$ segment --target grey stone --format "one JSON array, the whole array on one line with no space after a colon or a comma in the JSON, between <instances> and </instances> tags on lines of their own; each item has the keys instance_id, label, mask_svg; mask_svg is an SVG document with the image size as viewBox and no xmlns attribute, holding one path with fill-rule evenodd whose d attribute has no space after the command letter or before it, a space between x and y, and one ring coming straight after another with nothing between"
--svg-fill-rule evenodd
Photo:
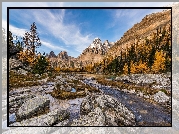
<instances>
[{"instance_id":1,"label":"grey stone","mask_svg":"<svg viewBox=\"0 0 179 134\"><path fill-rule=\"evenodd\" d=\"M153 95L153 97L155 101L160 103L164 103L170 100L169 99L169 98L164 92L160 91L159 92Z\"/></svg>"},{"instance_id":2,"label":"grey stone","mask_svg":"<svg viewBox=\"0 0 179 134\"><path fill-rule=\"evenodd\" d=\"M90 112L88 115L84 115L80 117L81 118L77 120L73 120L73 122L71 126L105 126L105 117L102 111L99 107L97 107L93 110L95 111Z\"/></svg>"},{"instance_id":3,"label":"grey stone","mask_svg":"<svg viewBox=\"0 0 179 134\"><path fill-rule=\"evenodd\" d=\"M114 98L108 95L97 94L93 94L86 96L81 104L80 108L80 112L85 115L82 116L83 120L81 119L80 124L79 122L75 125L83 124L93 125L93 120L90 119L91 114L96 112L100 110L105 117L105 122L101 123L101 125L105 126L110 125L114 126L119 125L124 125L126 126L131 125L135 125L135 115L130 111L122 104L119 102ZM99 123L98 121L97 125ZM74 125L76 124L72 124Z\"/></svg>"},{"instance_id":4,"label":"grey stone","mask_svg":"<svg viewBox=\"0 0 179 134\"><path fill-rule=\"evenodd\" d=\"M45 107L49 107L50 101L50 100L43 96L39 95L34 98L30 99L24 103L23 104L19 109L17 113L17 119L20 120L27 119L31 117L38 112L45 108Z\"/></svg>"},{"instance_id":5,"label":"grey stone","mask_svg":"<svg viewBox=\"0 0 179 134\"><path fill-rule=\"evenodd\" d=\"M28 89L21 88L19 89L13 90L9 92L9 96L14 95L20 94L27 93L31 92L31 89L27 88Z\"/></svg>"}]
</instances>

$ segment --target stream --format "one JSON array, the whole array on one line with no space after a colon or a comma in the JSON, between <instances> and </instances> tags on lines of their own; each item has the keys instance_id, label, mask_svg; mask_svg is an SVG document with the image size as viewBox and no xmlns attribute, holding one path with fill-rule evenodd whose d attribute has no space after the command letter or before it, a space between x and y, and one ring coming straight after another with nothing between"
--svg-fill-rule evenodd
<instances>
[{"instance_id":1,"label":"stream","mask_svg":"<svg viewBox=\"0 0 179 134\"><path fill-rule=\"evenodd\" d=\"M156 103L156 104L148 102L149 101L144 100L144 98L136 95L137 94L126 93L122 91L112 88L111 87L98 84L95 80L90 80L90 82L86 80L84 80L85 83L89 85L94 87L98 87L100 90L102 92L107 95L109 95L115 98L133 112L136 117L136 119L137 125L148 126L152 126L166 124L171 124L171 113L168 113L163 107Z\"/></svg>"},{"instance_id":2,"label":"stream","mask_svg":"<svg viewBox=\"0 0 179 134\"><path fill-rule=\"evenodd\" d=\"M109 95L115 98L124 105L130 110L131 110L136 117L136 120L137 126L152 126L169 125L170 127L171 121L171 113L167 112L163 107L156 103L151 103L147 101L142 97L135 95L137 94L126 93L117 89L113 88L109 86L105 86L98 83L93 79L91 79L85 78L82 82L91 86L98 88L104 94ZM45 97L49 98L50 102L49 112L53 111L58 108L59 109L67 109L71 112L70 113L69 121L72 121L74 119L78 119L80 116L80 106L84 98L79 98L67 100L62 100L54 98L48 93L52 91L51 86L52 88L55 84L54 82L50 82L45 85L43 85L38 88L31 87L31 93L33 94L47 96ZM15 122L15 113L11 113L9 117L10 121ZM44 89L40 91L39 88L43 88L41 87L46 86L46 87L45 91ZM73 87L71 91L72 92L76 92L76 91Z\"/></svg>"}]
</instances>

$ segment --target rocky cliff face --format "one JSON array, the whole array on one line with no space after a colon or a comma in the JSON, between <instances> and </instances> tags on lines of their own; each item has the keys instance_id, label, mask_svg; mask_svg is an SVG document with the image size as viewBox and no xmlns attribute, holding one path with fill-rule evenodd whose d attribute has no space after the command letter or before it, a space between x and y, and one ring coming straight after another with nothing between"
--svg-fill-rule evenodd
<instances>
[{"instance_id":1,"label":"rocky cliff face","mask_svg":"<svg viewBox=\"0 0 179 134\"><path fill-rule=\"evenodd\" d=\"M121 51L126 51L126 49L135 44L137 45L144 44L146 43L146 39L151 40L155 37L158 36L160 36L165 29L167 31L165 32L171 33L171 10L164 10L164 11L156 13L153 13L144 17L140 23L134 24L134 26L130 29L124 33L123 37L115 43L115 45L109 50L107 55L110 56L115 57L115 56L120 54Z\"/></svg>"}]
</instances>

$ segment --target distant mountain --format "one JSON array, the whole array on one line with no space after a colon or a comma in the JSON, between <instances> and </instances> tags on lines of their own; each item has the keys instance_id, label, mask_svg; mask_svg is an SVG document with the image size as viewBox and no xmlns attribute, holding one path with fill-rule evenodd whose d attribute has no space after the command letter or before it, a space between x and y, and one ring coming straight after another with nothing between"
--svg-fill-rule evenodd
<instances>
[{"instance_id":1,"label":"distant mountain","mask_svg":"<svg viewBox=\"0 0 179 134\"><path fill-rule=\"evenodd\" d=\"M137 49L141 49L140 47L146 44L147 44L147 42L151 44L151 48L156 42L161 41L157 45L158 48L163 48L167 41L171 40L171 11L169 10L163 10L165 11L150 14L145 16L141 21L140 23L134 24L134 26L124 33L124 35L118 41L114 42L110 42L106 40L102 43L100 38L95 38L89 46L76 58L69 56L68 55L66 51L61 51L56 58L53 52L49 55L51 55L50 59L52 62L54 66L58 66L62 68L84 68L87 66L94 66L99 65L103 62L106 66L117 57L122 57L126 55L128 50L132 46L134 46L135 51L138 52Z\"/></svg>"},{"instance_id":2,"label":"distant mountain","mask_svg":"<svg viewBox=\"0 0 179 134\"><path fill-rule=\"evenodd\" d=\"M84 50L77 59L83 63L83 65L92 64L96 63L97 62L98 62L104 58L104 56L107 52L114 44L114 42L110 42L110 44L107 39L104 43L102 43L100 38L95 38L91 44L90 43L89 47Z\"/></svg>"},{"instance_id":3,"label":"distant mountain","mask_svg":"<svg viewBox=\"0 0 179 134\"><path fill-rule=\"evenodd\" d=\"M51 51L48 56L48 58L56 58L57 57L53 51Z\"/></svg>"}]
</instances>

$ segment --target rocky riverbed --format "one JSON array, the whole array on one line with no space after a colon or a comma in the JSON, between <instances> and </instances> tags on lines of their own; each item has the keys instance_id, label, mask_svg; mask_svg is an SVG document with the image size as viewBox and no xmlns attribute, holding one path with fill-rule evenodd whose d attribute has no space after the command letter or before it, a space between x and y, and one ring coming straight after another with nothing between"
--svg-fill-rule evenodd
<instances>
[{"instance_id":1,"label":"rocky riverbed","mask_svg":"<svg viewBox=\"0 0 179 134\"><path fill-rule=\"evenodd\" d=\"M163 93L163 89L171 93L171 79L169 75L146 75L120 76L113 78L106 78L107 81L113 81L118 82L122 81L129 86L129 82L137 85L144 84L141 86L146 86L149 84L153 83L151 88L158 91L154 94L147 94L139 91L135 89L131 90L119 87L116 87L110 84L106 85L98 82L99 77L92 77L87 75L81 74L63 74L58 76L50 81L43 81L42 85L29 87L25 87L14 89L9 92L9 122L10 126L171 126L171 95ZM73 96L71 98L68 96Z\"/></svg>"}]
</instances>

